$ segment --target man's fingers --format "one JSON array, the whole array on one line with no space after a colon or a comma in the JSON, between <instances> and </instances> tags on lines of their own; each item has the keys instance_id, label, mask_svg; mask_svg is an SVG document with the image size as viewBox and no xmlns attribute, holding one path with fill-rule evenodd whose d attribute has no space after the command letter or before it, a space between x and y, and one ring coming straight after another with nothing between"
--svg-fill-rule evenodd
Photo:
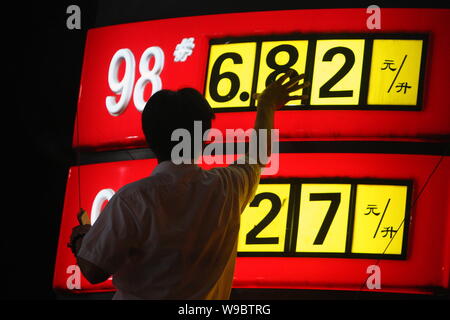
<instances>
[{"instance_id":1,"label":"man's fingers","mask_svg":"<svg viewBox=\"0 0 450 320\"><path fill-rule=\"evenodd\" d=\"M311 84L307 81L301 84L297 84L292 86L288 88L288 92L293 92L303 88L311 86L309 85Z\"/></svg>"},{"instance_id":2,"label":"man's fingers","mask_svg":"<svg viewBox=\"0 0 450 320\"><path fill-rule=\"evenodd\" d=\"M281 84L293 74L294 70L291 69L289 70L282 76L275 81L275 83L280 84Z\"/></svg>"},{"instance_id":3,"label":"man's fingers","mask_svg":"<svg viewBox=\"0 0 450 320\"><path fill-rule=\"evenodd\" d=\"M299 81L303 79L304 79L305 75L303 74L301 74L291 78L287 83L283 85L284 87L288 88L294 85Z\"/></svg>"},{"instance_id":4,"label":"man's fingers","mask_svg":"<svg viewBox=\"0 0 450 320\"><path fill-rule=\"evenodd\" d=\"M310 96L306 95L292 95L294 96L289 96L288 99L288 101L295 100L304 100L308 98Z\"/></svg>"}]
</instances>

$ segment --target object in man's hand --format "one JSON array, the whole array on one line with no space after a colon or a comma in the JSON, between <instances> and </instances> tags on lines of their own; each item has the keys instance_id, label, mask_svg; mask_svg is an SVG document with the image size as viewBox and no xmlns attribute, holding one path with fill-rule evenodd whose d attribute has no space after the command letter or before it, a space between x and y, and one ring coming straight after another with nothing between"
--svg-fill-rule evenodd
<instances>
[{"instance_id":1,"label":"object in man's hand","mask_svg":"<svg viewBox=\"0 0 450 320\"><path fill-rule=\"evenodd\" d=\"M77 218L80 225L89 225L91 224L90 219L86 211L82 209L79 210L81 211L77 214Z\"/></svg>"},{"instance_id":2,"label":"object in man's hand","mask_svg":"<svg viewBox=\"0 0 450 320\"><path fill-rule=\"evenodd\" d=\"M88 224L83 224L85 225L78 225L72 229L72 233L71 234L69 243L67 245L72 251L75 256L78 252L81 247L83 237L88 233L92 225Z\"/></svg>"}]
</instances>

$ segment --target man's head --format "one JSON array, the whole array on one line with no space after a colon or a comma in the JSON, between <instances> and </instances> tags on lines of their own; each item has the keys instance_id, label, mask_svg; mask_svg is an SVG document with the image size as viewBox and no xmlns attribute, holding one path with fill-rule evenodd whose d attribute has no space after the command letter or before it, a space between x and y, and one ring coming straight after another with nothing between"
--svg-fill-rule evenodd
<instances>
[{"instance_id":1,"label":"man's head","mask_svg":"<svg viewBox=\"0 0 450 320\"><path fill-rule=\"evenodd\" d=\"M142 114L142 128L148 145L155 153L159 162L171 159L171 154L172 148L179 142L175 141L171 141L172 132L177 129L182 128L188 130L193 138L194 136L194 121L201 121L203 133L207 130L211 128L211 122L214 118L214 114L210 105L201 94L197 90L190 88L185 88L177 91L165 90L157 91L147 102ZM195 159L199 154L191 153ZM195 145L192 141L191 146Z\"/></svg>"}]
</instances>

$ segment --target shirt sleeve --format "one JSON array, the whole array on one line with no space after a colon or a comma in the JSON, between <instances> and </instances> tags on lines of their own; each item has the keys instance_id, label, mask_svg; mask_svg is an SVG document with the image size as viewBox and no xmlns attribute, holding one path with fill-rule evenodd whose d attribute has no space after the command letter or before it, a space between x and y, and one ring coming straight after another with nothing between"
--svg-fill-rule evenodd
<instances>
[{"instance_id":1,"label":"shirt sleeve","mask_svg":"<svg viewBox=\"0 0 450 320\"><path fill-rule=\"evenodd\" d=\"M132 211L125 201L117 193L111 199L91 228L84 238L78 256L92 263L110 274L116 273L127 258L130 250L135 246L138 240L138 229L135 217Z\"/></svg>"},{"instance_id":2,"label":"shirt sleeve","mask_svg":"<svg viewBox=\"0 0 450 320\"><path fill-rule=\"evenodd\" d=\"M231 188L238 191L239 200L239 204L241 209L241 214L245 208L247 204L254 196L258 185L260 180L261 166L254 161L247 155L244 157L239 159L232 164L225 168L220 169L226 170L229 175L232 184Z\"/></svg>"}]
</instances>

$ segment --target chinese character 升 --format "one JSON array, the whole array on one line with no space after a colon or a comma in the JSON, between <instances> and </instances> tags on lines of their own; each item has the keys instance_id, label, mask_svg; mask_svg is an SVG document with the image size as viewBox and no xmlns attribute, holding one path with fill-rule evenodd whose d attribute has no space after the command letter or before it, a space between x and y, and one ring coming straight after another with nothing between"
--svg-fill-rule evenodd
<instances>
[{"instance_id":1,"label":"chinese character \u5347","mask_svg":"<svg viewBox=\"0 0 450 320\"><path fill-rule=\"evenodd\" d=\"M393 237L393 233L394 234L399 230L394 230L392 226L388 227L386 227L380 232L383 233L383 238L385 238L389 233L389 238L392 238Z\"/></svg>"},{"instance_id":2,"label":"chinese character \u5347","mask_svg":"<svg viewBox=\"0 0 450 320\"><path fill-rule=\"evenodd\" d=\"M396 87L396 88L400 88L395 92L400 92L403 88L403 93L406 94L406 90L412 87L410 86L408 86L408 82L401 82L403 83L399 83Z\"/></svg>"}]
</instances>

